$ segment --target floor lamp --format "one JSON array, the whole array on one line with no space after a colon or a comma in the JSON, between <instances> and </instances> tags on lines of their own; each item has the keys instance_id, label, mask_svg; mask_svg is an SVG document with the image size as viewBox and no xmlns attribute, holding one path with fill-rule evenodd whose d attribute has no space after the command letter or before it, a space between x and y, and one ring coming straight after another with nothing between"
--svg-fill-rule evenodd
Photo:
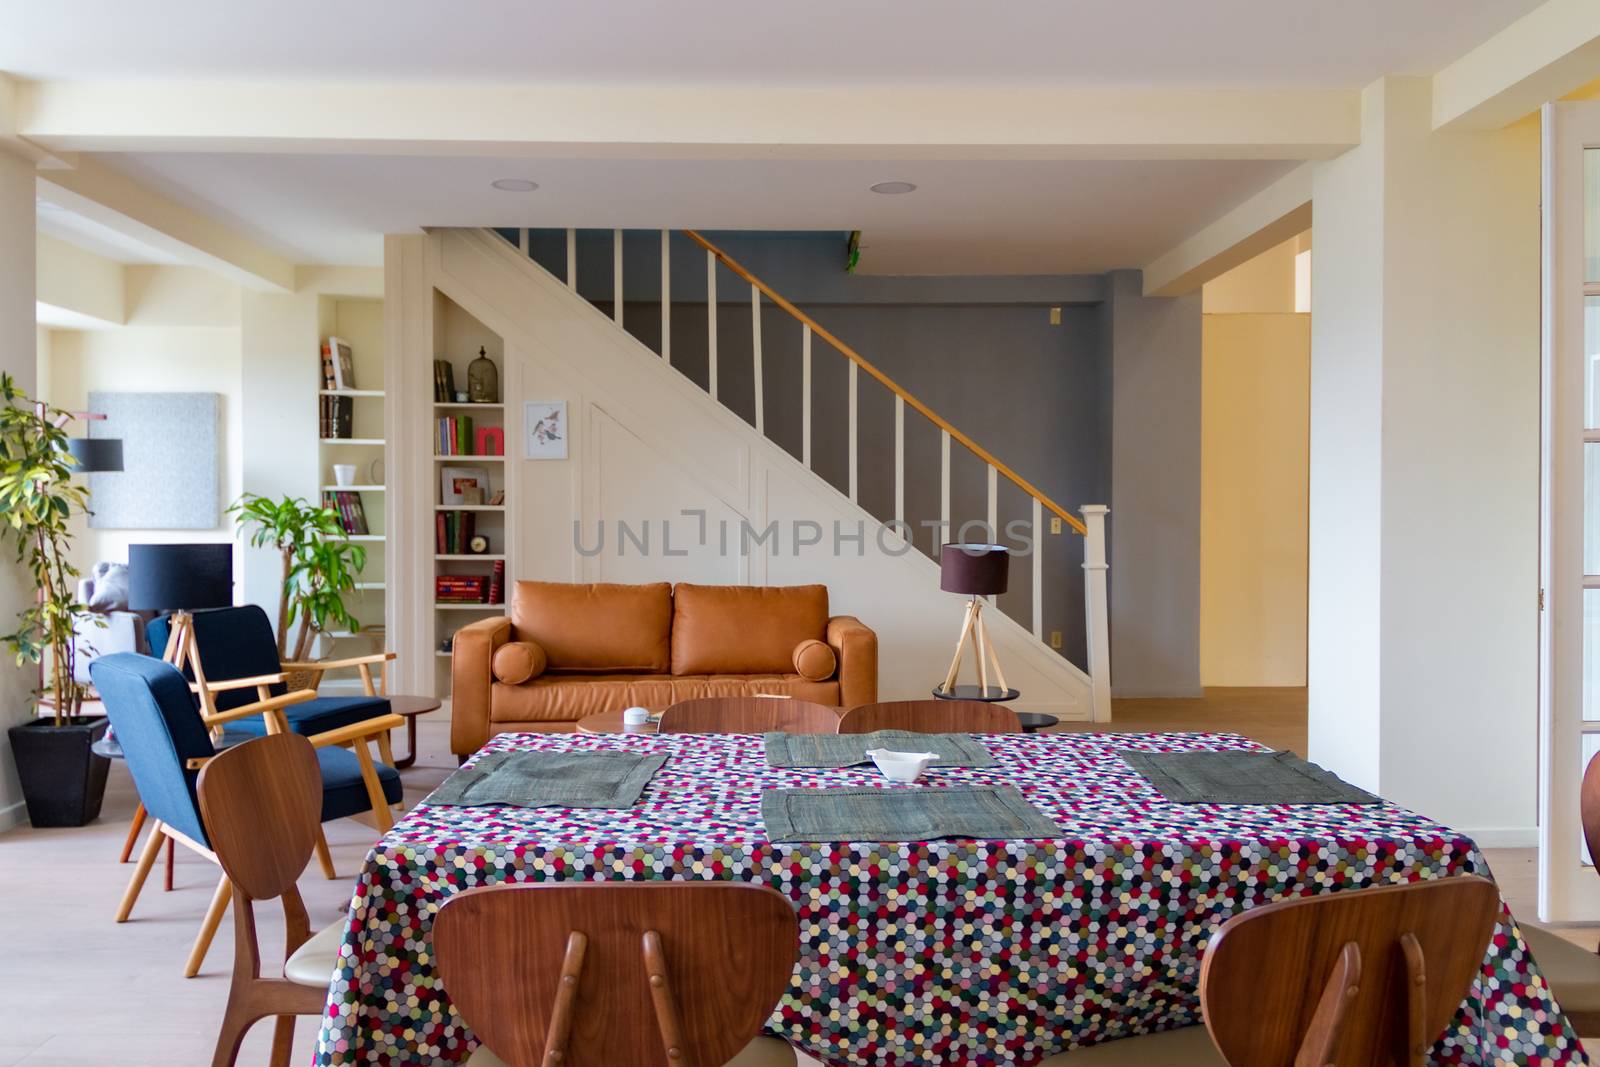
<instances>
[{"instance_id":1,"label":"floor lamp","mask_svg":"<svg viewBox=\"0 0 1600 1067\"><path fill-rule=\"evenodd\" d=\"M941 551L941 590L969 596L962 628L948 672L942 685L933 691L933 696L944 699L965 699L996 702L1014 699L1021 694L1008 687L998 656L989 637L983 616L984 598L1001 594L1007 589L1009 550L1003 546L990 544L945 544ZM979 683L975 686L957 685L964 650L970 640ZM990 686L989 671L991 664L998 686Z\"/></svg>"}]
</instances>

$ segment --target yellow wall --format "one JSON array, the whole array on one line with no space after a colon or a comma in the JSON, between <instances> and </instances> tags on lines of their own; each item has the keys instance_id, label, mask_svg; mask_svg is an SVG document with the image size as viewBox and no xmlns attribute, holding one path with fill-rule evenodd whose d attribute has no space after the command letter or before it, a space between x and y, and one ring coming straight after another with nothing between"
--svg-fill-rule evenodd
<instances>
[{"instance_id":1,"label":"yellow wall","mask_svg":"<svg viewBox=\"0 0 1600 1067\"><path fill-rule=\"evenodd\" d=\"M1310 316L1290 314L1208 314L1203 317L1200 666L1203 686L1300 686L1306 683L1308 436Z\"/></svg>"}]
</instances>

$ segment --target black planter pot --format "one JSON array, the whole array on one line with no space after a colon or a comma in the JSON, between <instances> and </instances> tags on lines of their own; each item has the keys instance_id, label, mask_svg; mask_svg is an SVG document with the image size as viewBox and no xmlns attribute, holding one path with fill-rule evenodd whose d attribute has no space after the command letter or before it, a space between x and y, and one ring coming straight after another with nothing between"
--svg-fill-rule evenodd
<instances>
[{"instance_id":1,"label":"black planter pot","mask_svg":"<svg viewBox=\"0 0 1600 1067\"><path fill-rule=\"evenodd\" d=\"M35 827L81 827L99 816L104 795L110 760L91 751L92 744L104 735L109 725L106 719L81 720L58 728L47 719L11 727L8 733L31 824Z\"/></svg>"}]
</instances>

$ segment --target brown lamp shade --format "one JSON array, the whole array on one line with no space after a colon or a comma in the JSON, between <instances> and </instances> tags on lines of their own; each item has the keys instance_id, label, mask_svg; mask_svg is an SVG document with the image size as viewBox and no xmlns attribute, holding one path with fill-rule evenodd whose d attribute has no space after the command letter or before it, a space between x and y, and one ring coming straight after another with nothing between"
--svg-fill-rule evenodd
<instances>
[{"instance_id":1,"label":"brown lamp shade","mask_svg":"<svg viewBox=\"0 0 1600 1067\"><path fill-rule=\"evenodd\" d=\"M988 544L944 544L941 550L941 589L948 592L982 596L997 595L1005 592L1007 587L1009 552L1004 546Z\"/></svg>"}]
</instances>

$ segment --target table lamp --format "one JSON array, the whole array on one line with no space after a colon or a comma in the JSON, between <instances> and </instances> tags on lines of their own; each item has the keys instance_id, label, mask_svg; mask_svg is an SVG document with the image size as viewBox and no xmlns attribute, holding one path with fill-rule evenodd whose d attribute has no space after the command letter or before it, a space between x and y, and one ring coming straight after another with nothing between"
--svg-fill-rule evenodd
<instances>
[{"instance_id":1,"label":"table lamp","mask_svg":"<svg viewBox=\"0 0 1600 1067\"><path fill-rule=\"evenodd\" d=\"M978 677L975 699L996 701L1014 699L1018 694L1008 688L998 657L991 644L983 618L984 597L997 595L1006 591L1010 550L1001 545L953 543L942 545L940 561L942 590L970 596L960 635L944 684L934 691L934 696L974 698L974 694L956 691L963 651L971 640ZM989 686L989 666L991 662L999 688Z\"/></svg>"},{"instance_id":2,"label":"table lamp","mask_svg":"<svg viewBox=\"0 0 1600 1067\"><path fill-rule=\"evenodd\" d=\"M233 603L233 545L229 542L193 544L134 544L129 546L129 610L173 614L169 640L162 657L181 668L190 661L192 638L190 611L229 606Z\"/></svg>"}]
</instances>

